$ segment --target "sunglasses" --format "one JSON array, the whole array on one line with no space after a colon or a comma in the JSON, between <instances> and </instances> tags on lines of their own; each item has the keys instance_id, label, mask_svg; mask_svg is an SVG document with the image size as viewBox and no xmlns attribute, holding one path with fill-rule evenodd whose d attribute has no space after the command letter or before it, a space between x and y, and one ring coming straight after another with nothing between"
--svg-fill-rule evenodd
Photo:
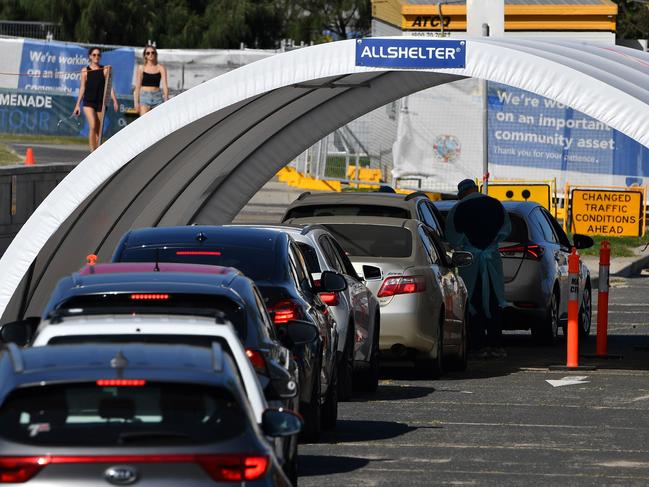
<instances>
[{"instance_id":1,"label":"sunglasses","mask_svg":"<svg viewBox=\"0 0 649 487\"><path fill-rule=\"evenodd\" d=\"M91 57L101 57L101 54L99 53L94 53L89 56Z\"/></svg>"},{"instance_id":2,"label":"sunglasses","mask_svg":"<svg viewBox=\"0 0 649 487\"><path fill-rule=\"evenodd\" d=\"M147 51L149 52L145 52L146 57L147 56L150 55L154 55L156 54L155 51Z\"/></svg>"}]
</instances>

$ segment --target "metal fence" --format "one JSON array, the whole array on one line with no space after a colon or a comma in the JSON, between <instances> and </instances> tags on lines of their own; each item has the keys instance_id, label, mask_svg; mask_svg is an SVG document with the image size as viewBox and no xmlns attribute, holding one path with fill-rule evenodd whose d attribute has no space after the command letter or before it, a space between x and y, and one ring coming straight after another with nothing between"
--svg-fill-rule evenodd
<instances>
[{"instance_id":1,"label":"metal fence","mask_svg":"<svg viewBox=\"0 0 649 487\"><path fill-rule=\"evenodd\" d=\"M30 38L51 40L58 39L60 35L60 25L56 23L46 22L18 21L0 21L0 36L25 37Z\"/></svg>"}]
</instances>

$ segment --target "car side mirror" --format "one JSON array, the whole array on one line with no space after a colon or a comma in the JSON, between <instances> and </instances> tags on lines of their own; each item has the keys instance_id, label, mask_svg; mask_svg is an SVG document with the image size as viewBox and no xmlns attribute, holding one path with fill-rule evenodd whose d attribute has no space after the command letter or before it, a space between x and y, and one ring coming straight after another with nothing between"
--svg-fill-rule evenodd
<instances>
[{"instance_id":1,"label":"car side mirror","mask_svg":"<svg viewBox=\"0 0 649 487\"><path fill-rule=\"evenodd\" d=\"M298 392L298 386L291 373L284 368L284 367L273 361L269 361L267 364L269 372L270 380L264 390L264 394L268 400L281 400L294 398Z\"/></svg>"},{"instance_id":2,"label":"car side mirror","mask_svg":"<svg viewBox=\"0 0 649 487\"><path fill-rule=\"evenodd\" d=\"M40 320L40 317L30 317L25 319L7 323L0 328L0 340L4 343L13 343L19 346L26 346L31 340Z\"/></svg>"},{"instance_id":3,"label":"car side mirror","mask_svg":"<svg viewBox=\"0 0 649 487\"><path fill-rule=\"evenodd\" d=\"M451 258L451 267L465 267L471 265L473 262L473 256L471 252L463 251L454 251Z\"/></svg>"},{"instance_id":4,"label":"car side mirror","mask_svg":"<svg viewBox=\"0 0 649 487\"><path fill-rule=\"evenodd\" d=\"M363 265L362 268L364 277L367 281L372 280L377 280L382 278L382 272L380 268L375 266L367 265Z\"/></svg>"},{"instance_id":5,"label":"car side mirror","mask_svg":"<svg viewBox=\"0 0 649 487\"><path fill-rule=\"evenodd\" d=\"M320 286L318 290L322 292L337 292L344 291L348 287L347 282L345 278L340 274L335 272L329 271L322 271L320 279Z\"/></svg>"},{"instance_id":6,"label":"car side mirror","mask_svg":"<svg viewBox=\"0 0 649 487\"><path fill-rule=\"evenodd\" d=\"M272 437L284 437L296 435L301 431L303 423L301 418L293 412L281 409L267 409L262 415L262 419L261 428L265 435Z\"/></svg>"},{"instance_id":7,"label":"car side mirror","mask_svg":"<svg viewBox=\"0 0 649 487\"><path fill-rule=\"evenodd\" d=\"M301 320L292 320L278 326L277 330L280 340L287 348L292 349L297 346L305 345L313 342L318 338L320 333L318 328L310 322Z\"/></svg>"},{"instance_id":8,"label":"car side mirror","mask_svg":"<svg viewBox=\"0 0 649 487\"><path fill-rule=\"evenodd\" d=\"M579 234L573 234L573 243L576 249L584 249L591 248L594 244L594 240L590 237L585 235Z\"/></svg>"}]
</instances>

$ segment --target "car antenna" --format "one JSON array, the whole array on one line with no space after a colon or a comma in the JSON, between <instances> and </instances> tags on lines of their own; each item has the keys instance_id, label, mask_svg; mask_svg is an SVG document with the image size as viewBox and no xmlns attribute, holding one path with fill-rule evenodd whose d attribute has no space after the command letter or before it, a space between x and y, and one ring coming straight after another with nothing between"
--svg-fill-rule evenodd
<instances>
[{"instance_id":1,"label":"car antenna","mask_svg":"<svg viewBox=\"0 0 649 487\"><path fill-rule=\"evenodd\" d=\"M154 272L160 272L159 263L159 248L156 248L155 257L155 261Z\"/></svg>"}]
</instances>

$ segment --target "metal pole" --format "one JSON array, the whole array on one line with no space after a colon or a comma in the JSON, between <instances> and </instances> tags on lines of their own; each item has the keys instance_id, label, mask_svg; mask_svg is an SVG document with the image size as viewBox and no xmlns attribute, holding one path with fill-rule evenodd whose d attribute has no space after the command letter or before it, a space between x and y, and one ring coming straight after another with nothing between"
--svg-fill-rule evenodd
<instances>
[{"instance_id":1,"label":"metal pole","mask_svg":"<svg viewBox=\"0 0 649 487\"><path fill-rule=\"evenodd\" d=\"M482 80L483 128L483 184L482 188L484 194L488 194L488 181L489 177L488 156L488 89L487 80ZM485 38L489 36L489 25L486 23L482 23L482 34Z\"/></svg>"}]
</instances>

